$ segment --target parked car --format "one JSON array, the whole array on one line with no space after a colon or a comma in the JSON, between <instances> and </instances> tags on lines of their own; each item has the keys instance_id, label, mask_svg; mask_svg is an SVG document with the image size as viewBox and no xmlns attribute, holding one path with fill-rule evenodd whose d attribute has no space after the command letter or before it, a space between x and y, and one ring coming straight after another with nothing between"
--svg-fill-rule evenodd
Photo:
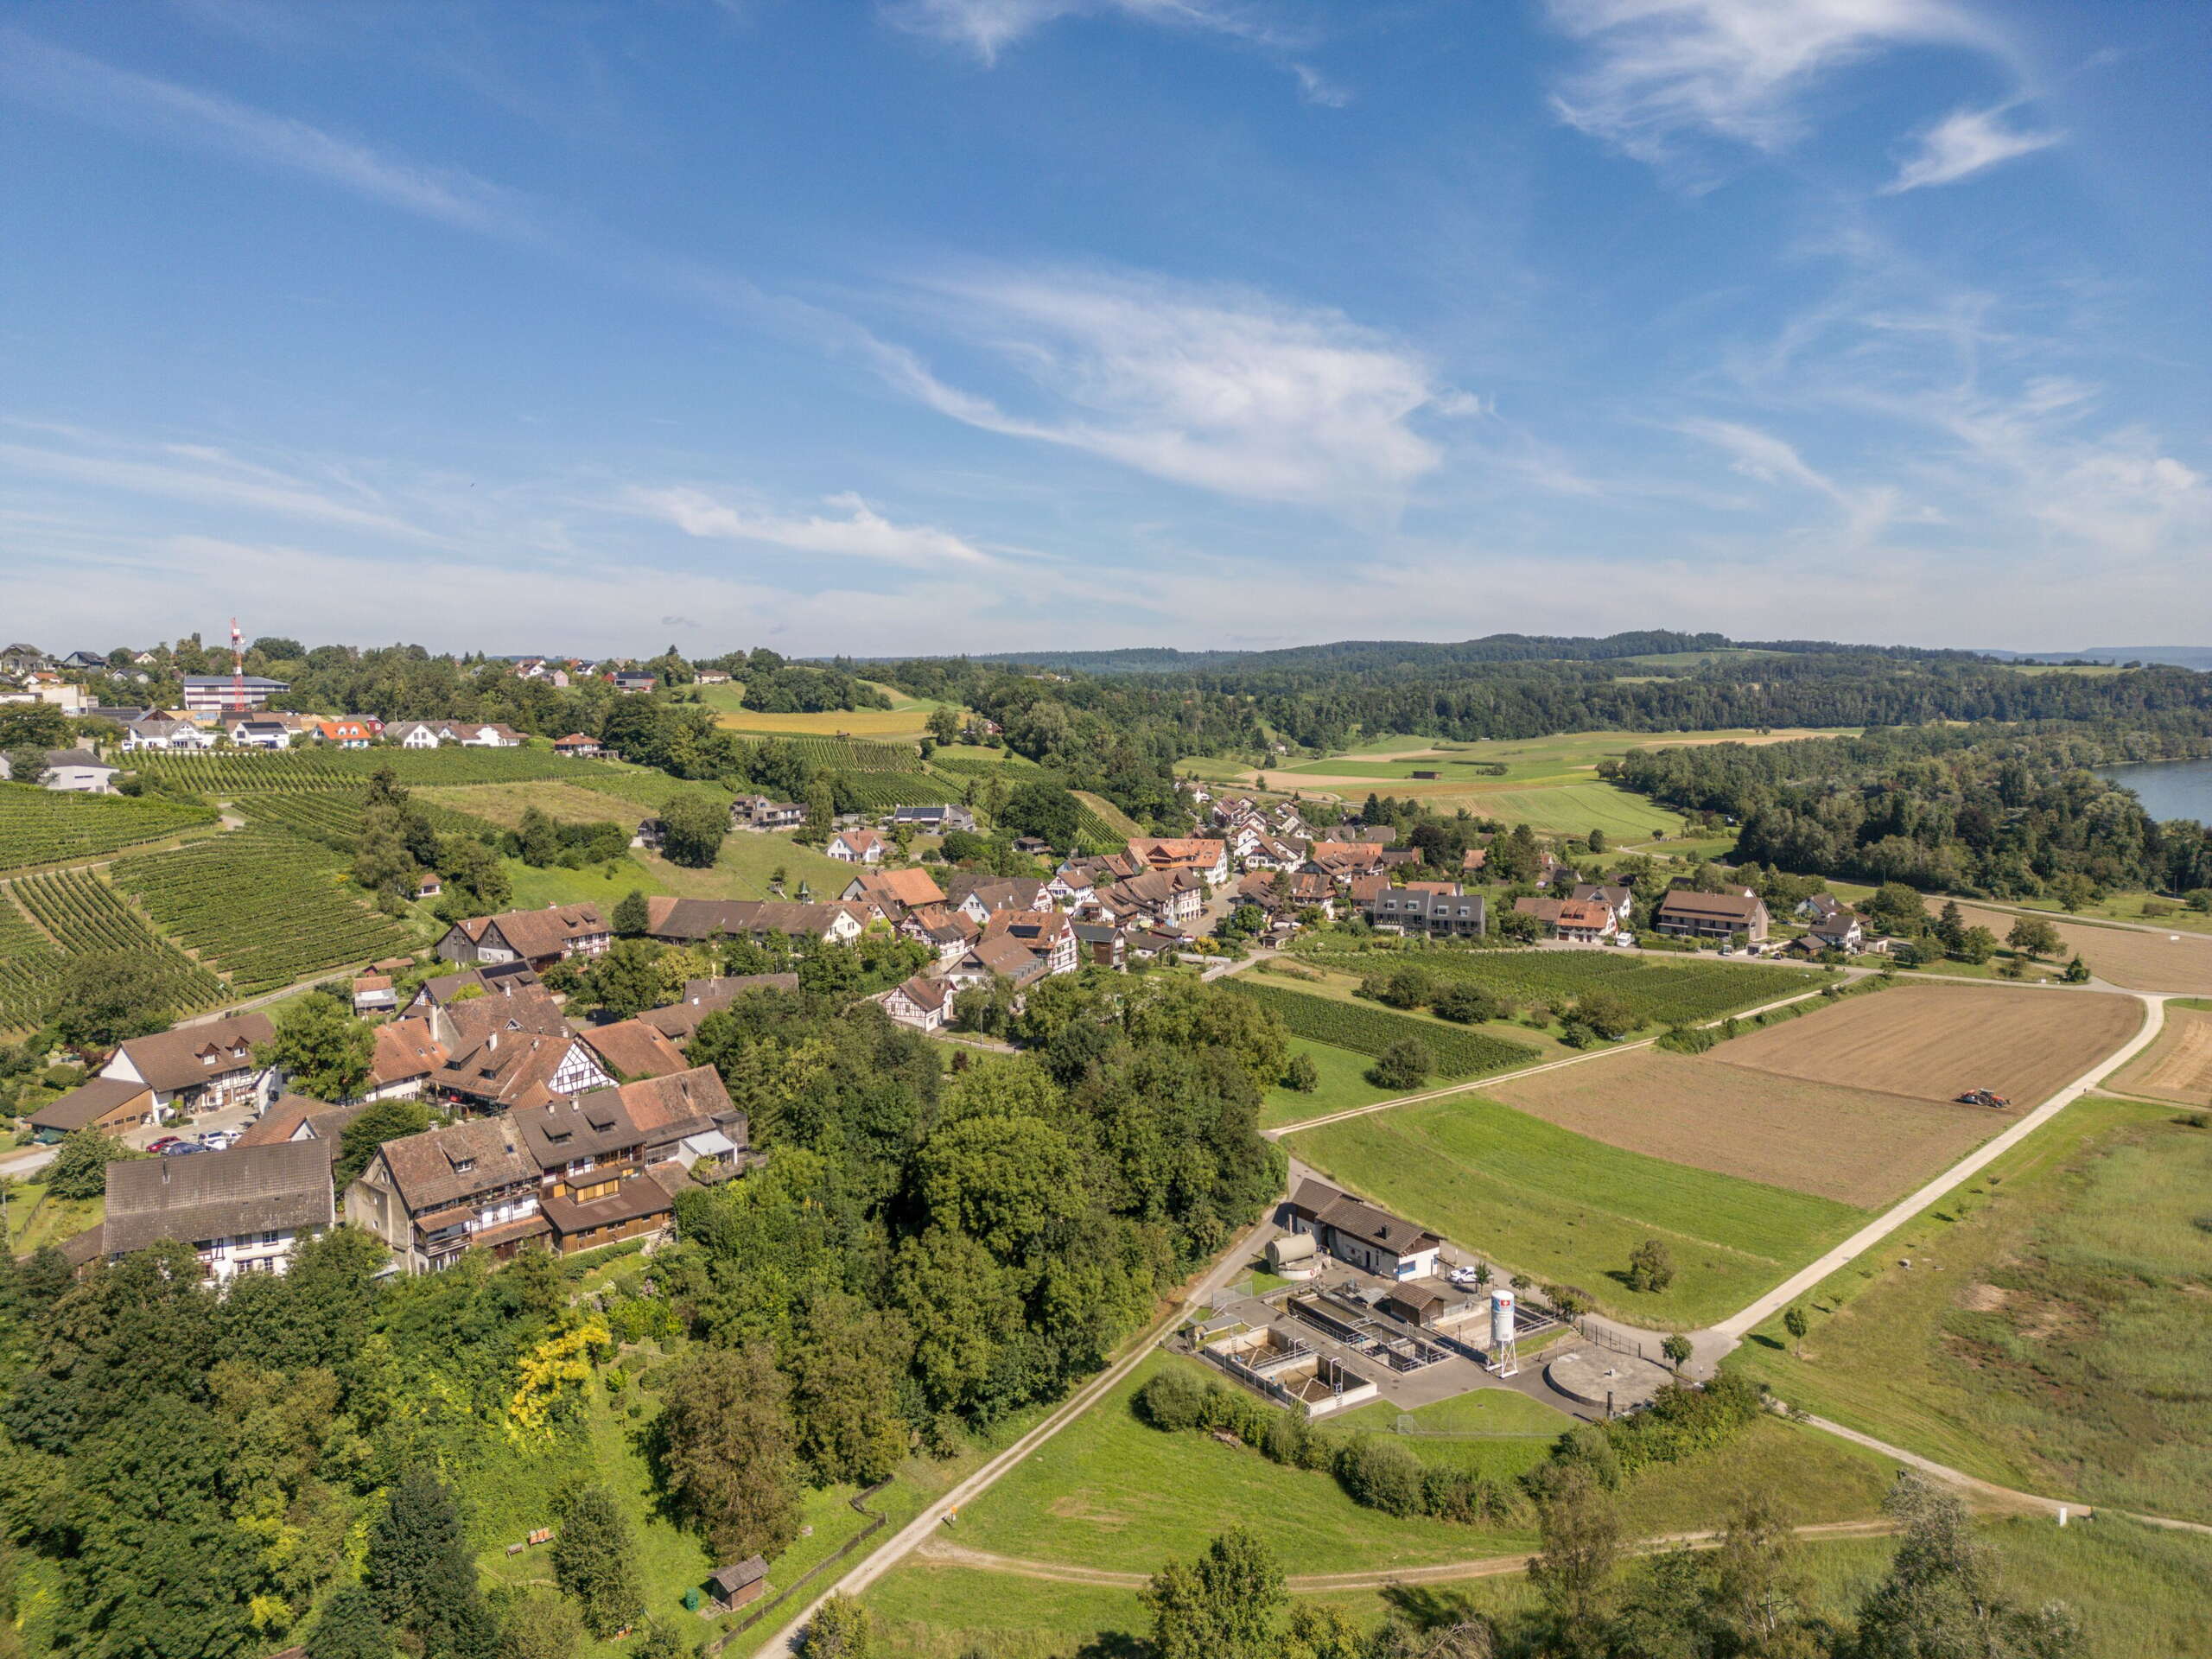
<instances>
[{"instance_id":1,"label":"parked car","mask_svg":"<svg viewBox=\"0 0 2212 1659\"><path fill-rule=\"evenodd\" d=\"M169 1148L181 1143L181 1137L174 1135L164 1135L149 1143L148 1150L158 1154L166 1152Z\"/></svg>"},{"instance_id":2,"label":"parked car","mask_svg":"<svg viewBox=\"0 0 2212 1659\"><path fill-rule=\"evenodd\" d=\"M160 1149L160 1155L166 1157L200 1153L207 1149L197 1141L176 1140Z\"/></svg>"},{"instance_id":3,"label":"parked car","mask_svg":"<svg viewBox=\"0 0 2212 1659\"><path fill-rule=\"evenodd\" d=\"M200 1146L207 1150L221 1150L229 1148L238 1140L242 1132L235 1129L217 1129L204 1133L198 1138Z\"/></svg>"}]
</instances>

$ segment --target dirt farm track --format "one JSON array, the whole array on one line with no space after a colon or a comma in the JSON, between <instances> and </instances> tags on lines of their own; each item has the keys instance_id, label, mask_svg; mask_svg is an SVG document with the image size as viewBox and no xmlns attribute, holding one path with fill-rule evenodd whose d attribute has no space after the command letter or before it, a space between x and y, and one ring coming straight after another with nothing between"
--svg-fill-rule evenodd
<instances>
[{"instance_id":1,"label":"dirt farm track","mask_svg":"<svg viewBox=\"0 0 2212 1659\"><path fill-rule=\"evenodd\" d=\"M1974 1087L1988 1089L2013 1100L2017 1110L2031 1109L2139 1030L2145 1010L2135 1000L2110 994L2037 988L1915 984L1844 1000L1832 1007L1724 1043L1712 1055L1725 1064L1784 1076L1942 1102Z\"/></svg>"}]
</instances>

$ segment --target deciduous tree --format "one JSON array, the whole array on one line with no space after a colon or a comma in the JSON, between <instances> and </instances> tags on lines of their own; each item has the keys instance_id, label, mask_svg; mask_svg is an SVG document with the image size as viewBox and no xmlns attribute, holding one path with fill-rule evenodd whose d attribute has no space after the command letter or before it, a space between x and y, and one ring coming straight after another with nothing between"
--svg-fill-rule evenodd
<instances>
[{"instance_id":1,"label":"deciduous tree","mask_svg":"<svg viewBox=\"0 0 2212 1659\"><path fill-rule=\"evenodd\" d=\"M662 1437L660 1464L663 1487L673 1508L702 1534L718 1556L729 1560L779 1553L798 1535L799 1482L786 1383L766 1345L754 1344L738 1350L706 1348L684 1363L671 1379L659 1425Z\"/></svg>"},{"instance_id":2,"label":"deciduous tree","mask_svg":"<svg viewBox=\"0 0 2212 1659\"><path fill-rule=\"evenodd\" d=\"M342 1103L357 1096L368 1079L374 1060L374 1035L370 1027L335 997L320 991L310 993L276 1015L272 1039L255 1050L257 1062L283 1068L290 1087L315 1099Z\"/></svg>"},{"instance_id":3,"label":"deciduous tree","mask_svg":"<svg viewBox=\"0 0 2212 1659\"><path fill-rule=\"evenodd\" d=\"M559 1526L550 1557L555 1579L562 1592L574 1600L586 1631L601 1641L632 1624L643 1611L645 1600L632 1524L613 1494L604 1484L585 1484L563 1491L555 1506Z\"/></svg>"}]
</instances>

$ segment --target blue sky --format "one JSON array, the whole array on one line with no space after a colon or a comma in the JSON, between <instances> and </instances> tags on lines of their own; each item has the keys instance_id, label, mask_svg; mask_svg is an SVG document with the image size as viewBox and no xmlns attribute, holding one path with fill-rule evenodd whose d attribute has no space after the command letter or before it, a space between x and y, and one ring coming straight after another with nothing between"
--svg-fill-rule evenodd
<instances>
[{"instance_id":1,"label":"blue sky","mask_svg":"<svg viewBox=\"0 0 2212 1659\"><path fill-rule=\"evenodd\" d=\"M1637 627L2026 647L2212 641L2212 211L2211 6L1893 0L706 0L501 5L111 0L10 9L0 42L0 632L67 649L200 628L505 651L938 652L1056 645L1228 645Z\"/></svg>"}]
</instances>

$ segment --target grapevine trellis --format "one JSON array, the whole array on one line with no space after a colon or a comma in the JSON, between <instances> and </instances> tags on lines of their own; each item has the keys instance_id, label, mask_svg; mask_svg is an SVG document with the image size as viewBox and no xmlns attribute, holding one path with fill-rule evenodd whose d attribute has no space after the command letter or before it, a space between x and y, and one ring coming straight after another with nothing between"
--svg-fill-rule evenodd
<instances>
[{"instance_id":1,"label":"grapevine trellis","mask_svg":"<svg viewBox=\"0 0 2212 1659\"><path fill-rule=\"evenodd\" d=\"M7 884L0 906L0 1027L20 1029L38 1024L53 1012L69 959L93 953L125 953L153 969L155 998L173 1014L190 1013L220 1004L229 995L221 980L155 933L99 875L85 870L24 877ZM40 925L28 926L24 915Z\"/></svg>"},{"instance_id":2,"label":"grapevine trellis","mask_svg":"<svg viewBox=\"0 0 2212 1659\"><path fill-rule=\"evenodd\" d=\"M330 850L286 830L253 828L168 854L126 859L112 868L116 885L134 895L162 927L226 974L238 991L247 994L281 986L320 971L381 956L408 953L419 943L410 930L353 898L344 885L343 860Z\"/></svg>"},{"instance_id":3,"label":"grapevine trellis","mask_svg":"<svg viewBox=\"0 0 2212 1659\"><path fill-rule=\"evenodd\" d=\"M196 804L115 796L94 796L7 783L0 785L0 870L21 869L45 864L83 861L130 847L163 839L191 828L213 822L213 813Z\"/></svg>"}]
</instances>

